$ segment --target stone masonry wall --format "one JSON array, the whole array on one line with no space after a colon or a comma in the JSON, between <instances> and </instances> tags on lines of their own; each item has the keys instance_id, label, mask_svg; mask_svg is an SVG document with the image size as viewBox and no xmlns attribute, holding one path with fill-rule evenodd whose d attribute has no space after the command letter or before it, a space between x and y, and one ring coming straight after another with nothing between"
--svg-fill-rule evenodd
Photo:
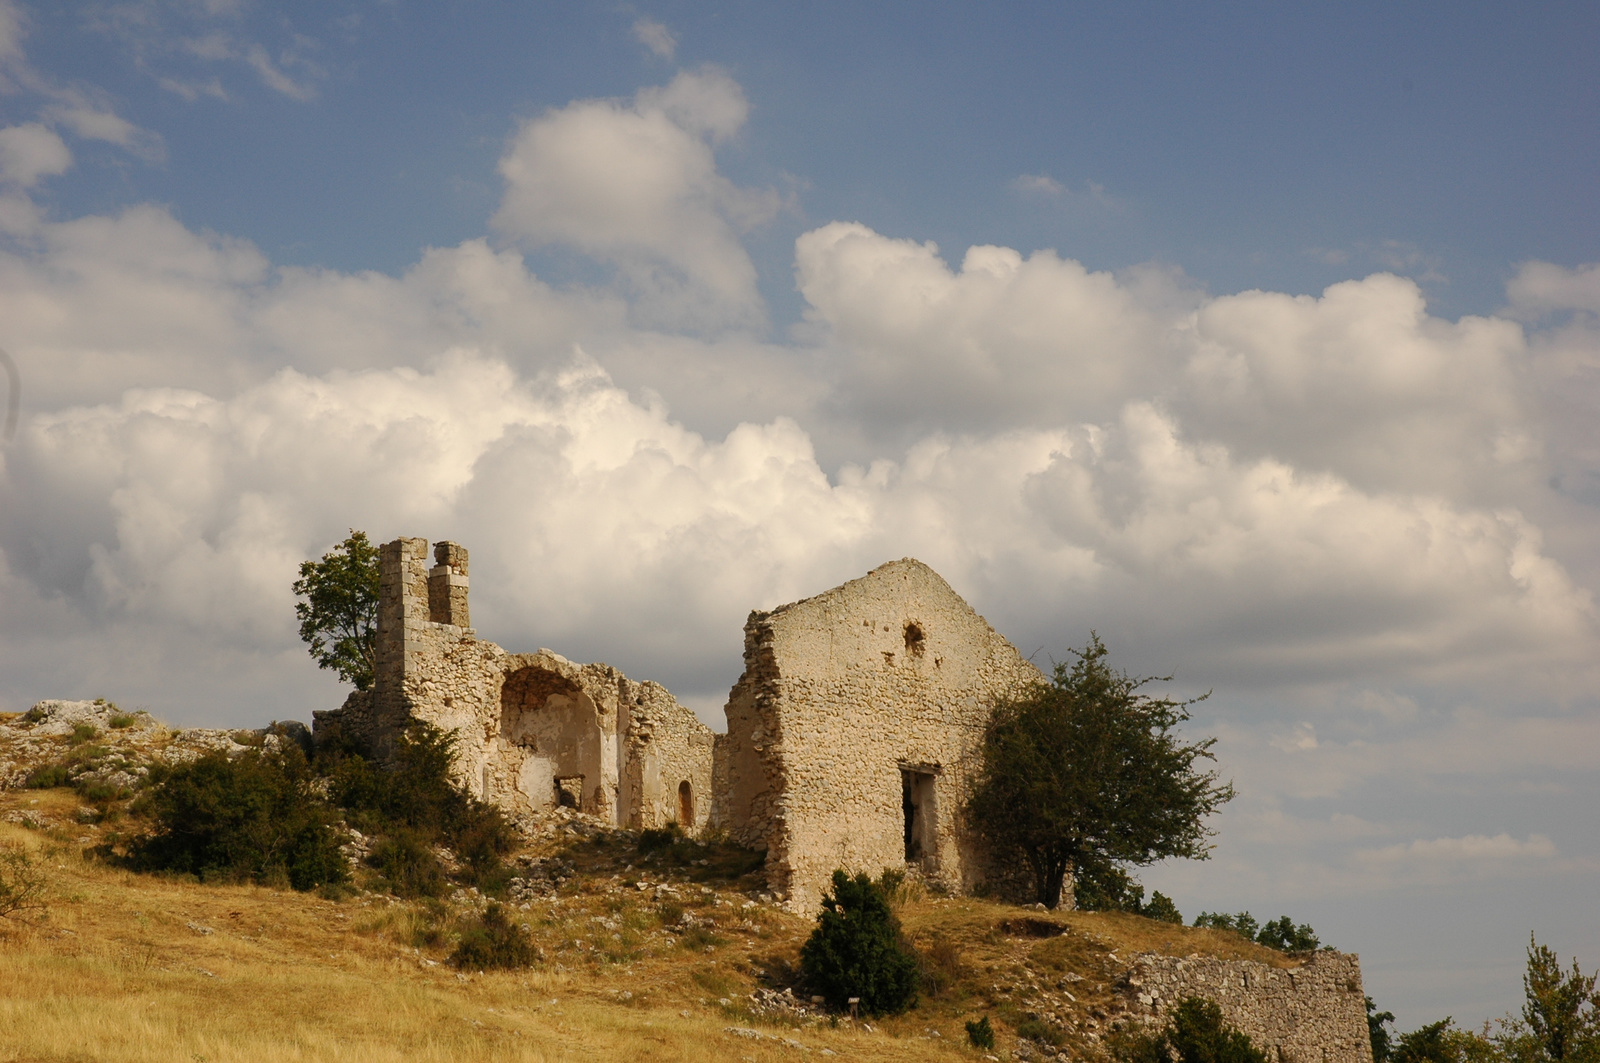
<instances>
[{"instance_id":1,"label":"stone masonry wall","mask_svg":"<svg viewBox=\"0 0 1600 1063\"><path fill-rule=\"evenodd\" d=\"M1160 1023L1182 998L1193 996L1213 1001L1221 1008L1225 1021L1241 1030L1266 1052L1270 1063L1373 1063L1358 956L1330 951L1312 952L1301 967L1277 968L1258 963L1193 956L1183 958L1146 954L1134 958L1124 989L1130 1011L1151 1023Z\"/></svg>"},{"instance_id":2,"label":"stone masonry wall","mask_svg":"<svg viewBox=\"0 0 1600 1063\"><path fill-rule=\"evenodd\" d=\"M729 733L718 741L718 823L747 844L765 844L770 887L796 911L814 911L834 868L878 872L907 866L905 781L912 778L916 855L909 863L929 879L959 892L976 885L983 873L961 814L988 714L995 700L1043 676L927 566L910 559L890 563L824 594L750 617L746 627L746 671L729 695Z\"/></svg>"},{"instance_id":3,"label":"stone masonry wall","mask_svg":"<svg viewBox=\"0 0 1600 1063\"><path fill-rule=\"evenodd\" d=\"M634 682L606 664L576 664L546 649L534 654L510 654L494 643L478 639L468 624L468 553L456 543L437 543L431 570L425 539L402 538L379 547L380 594L374 690L367 696L353 695L342 709L314 715L320 733L338 726L371 742L381 757L412 719L457 734L456 773L475 795L512 810L540 809L564 801L625 827L661 826L680 815L679 786L688 782L697 828L709 820L713 734L659 684Z\"/></svg>"}]
</instances>

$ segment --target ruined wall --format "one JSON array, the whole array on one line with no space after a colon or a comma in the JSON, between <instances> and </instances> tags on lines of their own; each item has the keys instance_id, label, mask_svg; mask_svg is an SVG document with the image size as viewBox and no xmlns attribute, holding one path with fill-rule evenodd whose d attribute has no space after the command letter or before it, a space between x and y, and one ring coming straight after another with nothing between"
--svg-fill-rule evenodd
<instances>
[{"instance_id":1,"label":"ruined wall","mask_svg":"<svg viewBox=\"0 0 1600 1063\"><path fill-rule=\"evenodd\" d=\"M380 593L374 690L365 696L353 695L340 711L314 714L319 734L339 727L369 741L382 756L410 720L424 721L457 735L457 773L473 794L515 812L568 804L624 827L661 826L680 815L679 788L687 782L696 827L708 821L712 765L713 734L659 684L634 682L607 664L576 664L546 649L533 654L510 654L494 643L478 639L470 625L468 552L456 543L438 542L430 569L426 539L402 538L379 547Z\"/></svg>"},{"instance_id":2,"label":"ruined wall","mask_svg":"<svg viewBox=\"0 0 1600 1063\"><path fill-rule=\"evenodd\" d=\"M970 889L983 875L961 815L990 707L996 699L1043 677L929 568L910 558L885 565L822 595L750 617L746 627L745 672L731 692L727 708L729 733L717 741L718 805L714 820L747 844L767 846L770 887L796 910L814 911L834 868L878 872L911 864L932 880L955 890ZM914 827L908 847L908 817Z\"/></svg>"},{"instance_id":3,"label":"ruined wall","mask_svg":"<svg viewBox=\"0 0 1600 1063\"><path fill-rule=\"evenodd\" d=\"M702 830L710 821L712 807L714 734L657 683L636 684L627 706L626 750L622 783L624 801L633 811L626 825L635 829L658 828L675 821L692 834Z\"/></svg>"},{"instance_id":4,"label":"ruined wall","mask_svg":"<svg viewBox=\"0 0 1600 1063\"><path fill-rule=\"evenodd\" d=\"M1320 950L1309 955L1303 966L1283 969L1247 961L1235 961L1196 956L1181 958L1148 954L1134 959L1125 988L1129 1010L1147 1022L1160 1023L1182 998L1193 996L1213 1001L1221 1008L1225 1021L1241 1030L1276 1063L1373 1063L1358 956Z\"/></svg>"}]
</instances>

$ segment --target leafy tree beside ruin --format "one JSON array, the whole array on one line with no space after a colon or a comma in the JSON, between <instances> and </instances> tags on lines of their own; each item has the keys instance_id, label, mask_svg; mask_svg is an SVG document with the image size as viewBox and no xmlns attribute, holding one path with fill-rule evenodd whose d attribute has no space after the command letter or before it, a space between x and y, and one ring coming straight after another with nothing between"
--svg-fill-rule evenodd
<instances>
[{"instance_id":1,"label":"leafy tree beside ruin","mask_svg":"<svg viewBox=\"0 0 1600 1063\"><path fill-rule=\"evenodd\" d=\"M352 529L347 539L317 561L305 561L299 567L299 578L293 585L294 593L305 600L296 603L296 614L300 622L300 637L308 644L310 654L322 668L335 670L343 681L351 682L359 691L371 688L375 669L377 614L379 595L378 552L363 532Z\"/></svg>"},{"instance_id":2,"label":"leafy tree beside ruin","mask_svg":"<svg viewBox=\"0 0 1600 1063\"><path fill-rule=\"evenodd\" d=\"M1198 762L1212 759L1213 739L1185 743L1174 729L1189 718L1188 707L1200 699L1180 701L1146 695L1145 685L1171 677L1132 677L1110 667L1100 637L1094 635L1072 664L1057 664L1052 678L995 707L986 731L981 766L966 812L996 862L1030 873L1037 901L1058 906L1068 873L1102 881L1121 865L1143 866L1170 856L1204 859L1208 852L1206 818L1234 795L1231 784L1219 783L1216 772L1198 770Z\"/></svg>"},{"instance_id":3,"label":"leafy tree beside ruin","mask_svg":"<svg viewBox=\"0 0 1600 1063\"><path fill-rule=\"evenodd\" d=\"M1530 938L1524 979L1525 1001L1521 1017L1508 1019L1498 1040L1506 1058L1514 1063L1540 1063L1566 1061L1577 1063L1600 1063L1600 992L1596 992L1600 975L1585 975L1574 957L1570 971L1562 971L1556 952Z\"/></svg>"}]
</instances>

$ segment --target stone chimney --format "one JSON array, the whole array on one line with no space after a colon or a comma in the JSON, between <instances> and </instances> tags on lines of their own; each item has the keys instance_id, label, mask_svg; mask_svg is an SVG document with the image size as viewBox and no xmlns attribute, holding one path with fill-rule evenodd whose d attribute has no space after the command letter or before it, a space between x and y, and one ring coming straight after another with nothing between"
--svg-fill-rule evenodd
<instances>
[{"instance_id":1,"label":"stone chimney","mask_svg":"<svg viewBox=\"0 0 1600 1063\"><path fill-rule=\"evenodd\" d=\"M429 616L430 622L448 624L463 628L471 627L468 602L468 551L460 545L446 541L436 543L434 550L435 564L427 578Z\"/></svg>"}]
</instances>

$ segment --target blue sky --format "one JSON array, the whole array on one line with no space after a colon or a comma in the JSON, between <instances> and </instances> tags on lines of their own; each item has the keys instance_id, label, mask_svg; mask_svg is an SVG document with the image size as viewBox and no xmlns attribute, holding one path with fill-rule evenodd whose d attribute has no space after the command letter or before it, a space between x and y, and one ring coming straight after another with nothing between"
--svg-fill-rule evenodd
<instances>
[{"instance_id":1,"label":"blue sky","mask_svg":"<svg viewBox=\"0 0 1600 1063\"><path fill-rule=\"evenodd\" d=\"M1424 278L1434 307L1451 315L1495 310L1513 265L1530 258L1577 265L1600 238L1599 212L1578 210L1600 169L1600 101L1591 67L1600 16L1591 4L1541 4L1536 17L1513 5L1162 5L689 4L648 12L622 4L435 4L243 4L226 31L261 48L285 82L275 89L245 58L199 59L171 42L217 32L203 5L51 5L31 11L30 54L60 76L89 80L122 101L122 115L161 134L167 159L143 166L108 153L60 181L51 198L68 212L142 199L173 204L187 224L250 237L277 261L399 272L424 248L478 235L498 199L492 168L513 122L578 97L626 95L678 66L718 63L739 81L754 104L748 127L720 161L726 173L745 182L793 182L795 205L758 236L765 292L779 305L792 304L787 247L807 223L845 218L957 248L980 242L1061 249L1093 267L1115 269L1154 259L1175 264L1217 292L1256 287L1312 293L1360 268L1386 267ZM644 48L628 31L641 16L667 23L677 43L673 62ZM1065 192L1021 191L1012 183L1022 174L1049 177ZM158 85L162 78L201 94L193 101ZM13 96L9 110L26 115L30 101Z\"/></svg>"},{"instance_id":2,"label":"blue sky","mask_svg":"<svg viewBox=\"0 0 1600 1063\"><path fill-rule=\"evenodd\" d=\"M111 697L180 723L253 724L336 704L343 694L296 640L289 582L348 529L455 539L473 550L478 629L514 651L543 645L661 682L715 726L739 665L744 614L817 592L900 555L927 560L1024 652L1060 658L1098 629L1122 668L1179 676L1175 693L1215 691L1196 716L1241 795L1219 818L1215 858L1146 872L1181 908L1291 914L1362 957L1369 991L1409 1029L1447 1014L1473 1023L1516 1007L1526 934L1596 964L1600 778L1600 451L1593 428L1600 409L1600 97L1594 5L1415 5L279 4L201 0L46 5L0 0L0 343L23 373L22 425L0 448L0 711L48 697Z\"/></svg>"}]
</instances>

